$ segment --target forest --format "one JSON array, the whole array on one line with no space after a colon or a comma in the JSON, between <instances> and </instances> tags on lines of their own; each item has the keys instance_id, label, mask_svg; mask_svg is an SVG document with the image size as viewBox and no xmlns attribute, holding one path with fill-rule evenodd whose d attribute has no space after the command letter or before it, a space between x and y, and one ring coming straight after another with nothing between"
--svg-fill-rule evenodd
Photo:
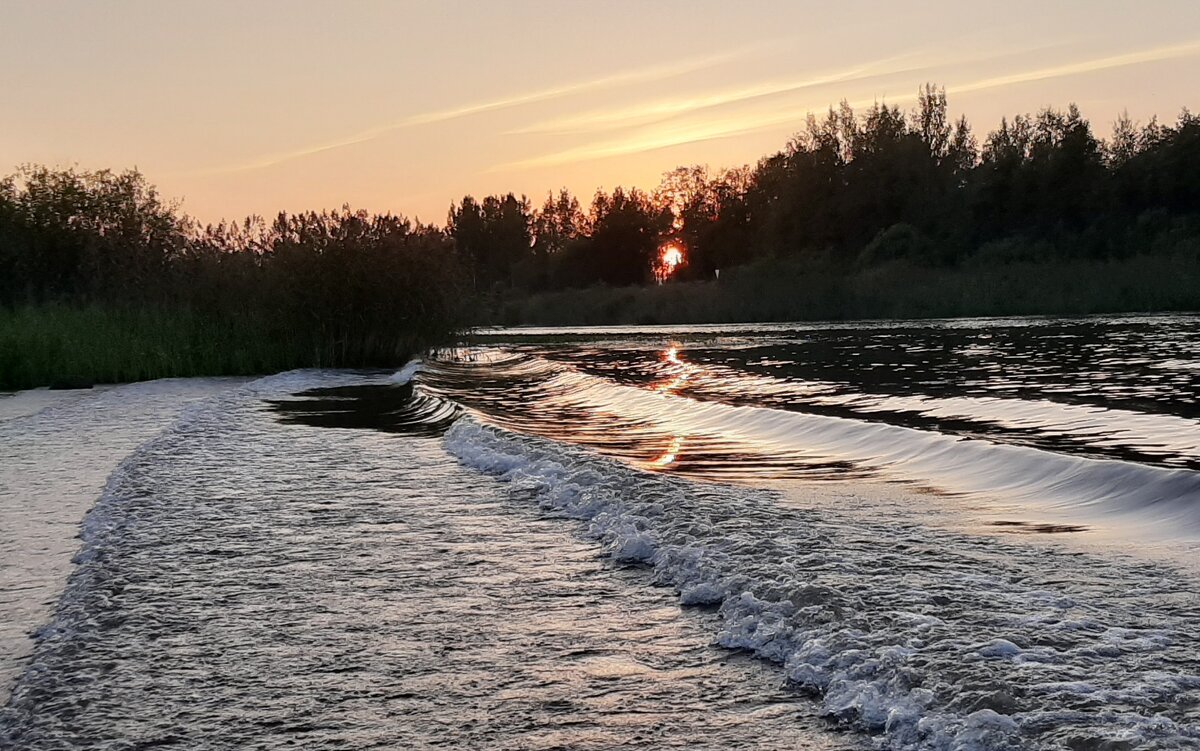
<instances>
[{"instance_id":1,"label":"forest","mask_svg":"<svg viewBox=\"0 0 1200 751\"><path fill-rule=\"evenodd\" d=\"M1108 264L1119 271L1153 257L1147 266L1162 269L1166 259L1177 259L1191 284L1171 299L1143 299L1138 291L1095 299L1096 309L1057 310L1054 299L1033 300L1016 312L1104 312L1200 306L1200 118L1185 109L1174 124L1136 123L1118 116L1108 138L1100 138L1075 105L1007 118L980 140L965 118L951 119L944 89L924 86L911 113L881 103L859 113L844 103L821 117L812 115L783 149L749 166L714 171L702 165L669 171L653 193L617 188L612 193L598 192L587 207L565 192L550 195L538 209L511 195L468 198L451 207L447 228L473 272L474 289L493 300L520 300L532 293L596 286L645 285L665 280L658 252L667 246L683 248L683 261L669 273L669 282L710 281L706 294L719 296L721 274L769 282L780 274L815 277L823 288L807 291L818 295L855 278L878 278L885 268L898 277L943 278L957 271L977 284L999 270L1043 264L1057 268ZM791 312L843 318L872 311L842 309L834 303L812 311L792 306ZM716 317L732 320L763 315L736 304ZM559 307L538 323L579 316ZM648 293L672 301L689 295L679 290ZM691 316L705 316L704 306L690 305ZM627 289L625 300L647 296ZM940 314L963 314L951 305ZM602 316L578 322L610 322Z\"/></svg>"},{"instance_id":2,"label":"forest","mask_svg":"<svg viewBox=\"0 0 1200 751\"><path fill-rule=\"evenodd\" d=\"M261 373L297 367L388 367L481 323L596 323L1183 310L1200 308L1200 118L1185 109L1172 124L1118 117L1104 138L1075 106L1006 118L980 138L965 118L951 118L944 90L926 84L911 112L881 103L857 113L846 103L807 120L783 148L752 165L722 169L694 165L669 171L654 190L618 187L582 201L565 190L549 193L540 205L513 193L454 201L443 227L414 223L400 215L327 210L202 225L165 198L139 173L25 166L0 182L0 388L181 376Z\"/></svg>"},{"instance_id":3,"label":"forest","mask_svg":"<svg viewBox=\"0 0 1200 751\"><path fill-rule=\"evenodd\" d=\"M201 226L164 201L139 172L82 172L28 166L0 183L0 388L117 382L176 376L259 374L301 367L391 367L430 347L449 341L465 326L464 277L451 241L439 228L415 225L404 217L343 210L279 215L269 223L255 217L240 222Z\"/></svg>"}]
</instances>

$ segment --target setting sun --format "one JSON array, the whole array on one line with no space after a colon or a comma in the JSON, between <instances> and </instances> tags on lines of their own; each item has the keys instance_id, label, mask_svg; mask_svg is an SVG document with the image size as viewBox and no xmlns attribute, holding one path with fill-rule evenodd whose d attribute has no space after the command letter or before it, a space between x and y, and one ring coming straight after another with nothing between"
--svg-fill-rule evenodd
<instances>
[{"instance_id":1,"label":"setting sun","mask_svg":"<svg viewBox=\"0 0 1200 751\"><path fill-rule=\"evenodd\" d=\"M683 263L684 255L681 247L675 243L668 243L661 247L659 253L659 258L656 270L656 277L660 283L673 275L679 265Z\"/></svg>"}]
</instances>

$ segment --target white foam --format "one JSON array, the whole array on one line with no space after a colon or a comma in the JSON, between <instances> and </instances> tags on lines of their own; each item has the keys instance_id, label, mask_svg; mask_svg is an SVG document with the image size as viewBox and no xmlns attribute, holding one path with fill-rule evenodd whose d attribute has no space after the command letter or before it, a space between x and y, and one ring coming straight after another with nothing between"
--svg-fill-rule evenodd
<instances>
[{"instance_id":1,"label":"white foam","mask_svg":"<svg viewBox=\"0 0 1200 751\"><path fill-rule=\"evenodd\" d=\"M401 369L388 378L390 384L399 386L409 384L416 375L424 369L422 362L418 359L414 359L409 362Z\"/></svg>"},{"instance_id":2,"label":"white foam","mask_svg":"<svg viewBox=\"0 0 1200 751\"><path fill-rule=\"evenodd\" d=\"M463 462L510 484L514 498L529 499L585 524L616 560L651 566L655 582L676 588L682 604L719 605L717 644L743 649L783 666L786 676L797 685L821 695L823 713L841 722L878 735L882 745L892 749L1019 749L1030 734L1082 733L1101 740L1117 738L1111 728L1137 736L1200 742L1200 724L1184 724L1161 714L1131 715L1101 708L1075 711L1048 724L1054 703L1043 706L1035 689L1021 707L1009 706L1024 682L1044 684L1045 702L1083 688L1066 680L1086 665L1110 667L1116 675L1102 694L1114 707L1169 695L1192 678L1161 670L1137 673L1171 649L1140 628L1134 630L1147 648L1158 649L1148 657L1126 662L1123 649L1116 657L1099 649L1115 637L1110 629L1135 617L1121 600L1089 605L1088 615L1109 629L1073 627L1083 608L1073 597L1021 584L1021 577L998 576L977 569L970 555L930 558L929 574L892 576L888 566L878 567L871 545L860 538L887 530L849 530L853 548L829 539L836 529L814 522L809 526L772 503L767 494L743 489L700 487L651 475L592 455L582 450L461 420L446 434L446 447ZM934 589L945 601L957 601L954 622L924 611ZM1045 553L1027 553L1029 560L1012 558L1021 554L1005 550L1005 559L1036 570ZM1018 644L1057 640L1059 647L1021 648ZM1093 565L1064 556L1050 566Z\"/></svg>"}]
</instances>

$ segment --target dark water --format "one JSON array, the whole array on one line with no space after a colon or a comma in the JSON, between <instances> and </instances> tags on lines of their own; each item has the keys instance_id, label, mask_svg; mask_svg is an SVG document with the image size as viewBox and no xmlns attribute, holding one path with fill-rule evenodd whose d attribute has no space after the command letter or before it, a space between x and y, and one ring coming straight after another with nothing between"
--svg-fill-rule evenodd
<instances>
[{"instance_id":1,"label":"dark water","mask_svg":"<svg viewBox=\"0 0 1200 751\"><path fill-rule=\"evenodd\" d=\"M625 384L666 386L675 394L698 399L856 418L1088 456L1117 458L1170 467L1200 468L1200 318L1177 316L1156 318L1032 319L936 322L928 324L844 324L830 328L797 328L791 325L747 329L711 327L706 331L665 330L648 335L648 327L609 341L554 344L571 329L522 330L526 345L513 348Z\"/></svg>"},{"instance_id":2,"label":"dark water","mask_svg":"<svg viewBox=\"0 0 1200 751\"><path fill-rule=\"evenodd\" d=\"M297 371L225 390L166 421L158 436L126 457L85 522L78 564L0 716L0 748L599 748L1180 749L1200 747L1200 588L1194 551L1200 535L1200 318L1156 318L492 332L400 374ZM25 433L58 417L37 413L3 439L20 456Z\"/></svg>"}]
</instances>

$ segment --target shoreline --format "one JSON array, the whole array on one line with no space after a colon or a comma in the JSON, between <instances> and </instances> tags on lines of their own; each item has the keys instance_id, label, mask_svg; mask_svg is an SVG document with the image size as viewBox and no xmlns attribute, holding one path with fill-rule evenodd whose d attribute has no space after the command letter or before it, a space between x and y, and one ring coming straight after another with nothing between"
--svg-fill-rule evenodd
<instances>
[{"instance_id":1,"label":"shoreline","mask_svg":"<svg viewBox=\"0 0 1200 751\"><path fill-rule=\"evenodd\" d=\"M1098 315L1140 315L1188 313L1200 310L1200 256L1142 256L1112 261L1050 261L999 266L927 268L899 262L873 268L847 270L778 259L731 269L718 280L677 281L655 286L595 287L495 298L477 323L506 326L599 325L645 325L733 323L874 321L1012 317L1084 317Z\"/></svg>"}]
</instances>

